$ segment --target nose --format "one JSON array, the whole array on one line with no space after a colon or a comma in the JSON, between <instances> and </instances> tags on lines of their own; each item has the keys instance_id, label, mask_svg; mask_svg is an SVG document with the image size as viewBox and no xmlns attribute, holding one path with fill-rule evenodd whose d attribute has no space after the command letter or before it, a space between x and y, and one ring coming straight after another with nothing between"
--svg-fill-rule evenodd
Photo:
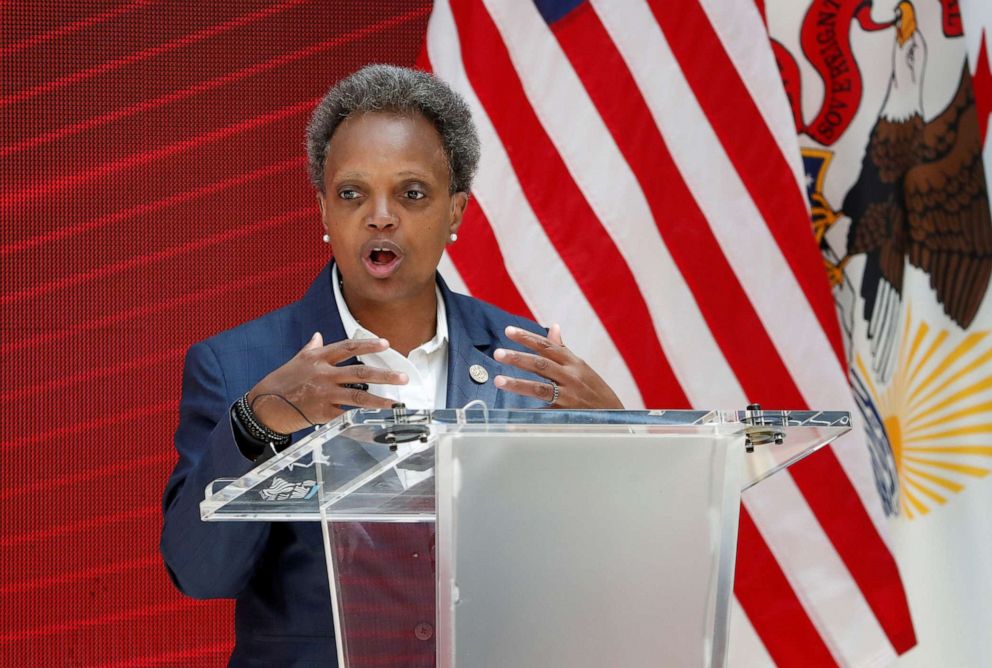
<instances>
[{"instance_id":1,"label":"nose","mask_svg":"<svg viewBox=\"0 0 992 668\"><path fill-rule=\"evenodd\" d=\"M391 199L387 196L382 196L373 199L371 203L372 205L366 216L365 222L368 227L373 229L380 230L396 227L398 223L398 217L392 209L392 204Z\"/></svg>"}]
</instances>

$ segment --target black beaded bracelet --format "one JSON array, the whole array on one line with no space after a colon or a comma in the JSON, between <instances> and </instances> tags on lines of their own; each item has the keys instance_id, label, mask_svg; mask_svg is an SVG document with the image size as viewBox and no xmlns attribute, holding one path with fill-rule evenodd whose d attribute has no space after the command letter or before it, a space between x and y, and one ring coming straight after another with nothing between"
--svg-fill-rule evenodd
<instances>
[{"instance_id":1,"label":"black beaded bracelet","mask_svg":"<svg viewBox=\"0 0 992 668\"><path fill-rule=\"evenodd\" d=\"M257 440L277 447L288 445L291 439L290 435L273 431L262 424L257 420L248 400L248 392L235 403L235 410L236 416L249 435Z\"/></svg>"},{"instance_id":2,"label":"black beaded bracelet","mask_svg":"<svg viewBox=\"0 0 992 668\"><path fill-rule=\"evenodd\" d=\"M246 458L255 462L260 462L267 458L271 453L275 453L275 449L268 443L255 438L249 433L238 415L235 401L230 410L230 418L232 429L237 447Z\"/></svg>"}]
</instances>

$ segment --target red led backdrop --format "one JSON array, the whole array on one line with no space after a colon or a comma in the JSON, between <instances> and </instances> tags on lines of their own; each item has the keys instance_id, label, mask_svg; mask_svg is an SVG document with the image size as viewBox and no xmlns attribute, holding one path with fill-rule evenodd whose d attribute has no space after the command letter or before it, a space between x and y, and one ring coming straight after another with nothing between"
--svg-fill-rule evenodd
<instances>
[{"instance_id":1,"label":"red led backdrop","mask_svg":"<svg viewBox=\"0 0 992 668\"><path fill-rule=\"evenodd\" d=\"M223 665L233 636L230 602L198 602L182 597L171 586L158 555L161 490L175 459L172 448L182 357L189 344L300 296L325 259L315 200L306 178L303 133L310 110L332 81L370 61L413 64L430 13L427 0L384 3L304 0L191 3L143 1L0 2L2 218L0 244L2 283L0 474L0 662L4 665Z\"/></svg>"}]
</instances>

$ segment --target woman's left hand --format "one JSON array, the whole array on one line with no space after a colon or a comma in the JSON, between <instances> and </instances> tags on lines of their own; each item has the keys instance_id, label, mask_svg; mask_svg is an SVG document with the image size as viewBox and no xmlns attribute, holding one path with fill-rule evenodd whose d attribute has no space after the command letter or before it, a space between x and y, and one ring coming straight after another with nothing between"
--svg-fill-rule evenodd
<instances>
[{"instance_id":1,"label":"woman's left hand","mask_svg":"<svg viewBox=\"0 0 992 668\"><path fill-rule=\"evenodd\" d=\"M604 409L623 409L622 403L610 387L590 366L562 344L560 327L553 323L546 337L515 327L507 327L505 331L507 337L533 351L534 354L499 348L494 353L494 358L500 362L544 377L548 382L527 380L498 374L493 381L498 388L521 395L534 397L545 401L552 408Z\"/></svg>"}]
</instances>

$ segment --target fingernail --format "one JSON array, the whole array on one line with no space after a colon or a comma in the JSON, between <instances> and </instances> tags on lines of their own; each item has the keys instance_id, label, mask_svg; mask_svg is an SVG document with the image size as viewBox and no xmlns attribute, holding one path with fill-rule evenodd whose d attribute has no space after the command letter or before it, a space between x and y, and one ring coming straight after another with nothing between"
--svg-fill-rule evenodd
<instances>
[{"instance_id":1,"label":"fingernail","mask_svg":"<svg viewBox=\"0 0 992 668\"><path fill-rule=\"evenodd\" d=\"M506 350L500 348L494 351L494 358L497 360L502 361L506 355Z\"/></svg>"},{"instance_id":2,"label":"fingernail","mask_svg":"<svg viewBox=\"0 0 992 668\"><path fill-rule=\"evenodd\" d=\"M513 335L519 332L519 328L512 326L507 326L504 332L508 335Z\"/></svg>"},{"instance_id":3,"label":"fingernail","mask_svg":"<svg viewBox=\"0 0 992 668\"><path fill-rule=\"evenodd\" d=\"M506 380L505 376L497 375L494 379L494 383L496 387L501 388L506 385Z\"/></svg>"},{"instance_id":4,"label":"fingernail","mask_svg":"<svg viewBox=\"0 0 992 668\"><path fill-rule=\"evenodd\" d=\"M407 374L402 372L398 374L398 379L401 384L405 384L409 382L409 378Z\"/></svg>"},{"instance_id":5,"label":"fingernail","mask_svg":"<svg viewBox=\"0 0 992 668\"><path fill-rule=\"evenodd\" d=\"M379 340L379 344L388 348L389 344L388 340L384 339L385 338L380 338Z\"/></svg>"}]
</instances>

